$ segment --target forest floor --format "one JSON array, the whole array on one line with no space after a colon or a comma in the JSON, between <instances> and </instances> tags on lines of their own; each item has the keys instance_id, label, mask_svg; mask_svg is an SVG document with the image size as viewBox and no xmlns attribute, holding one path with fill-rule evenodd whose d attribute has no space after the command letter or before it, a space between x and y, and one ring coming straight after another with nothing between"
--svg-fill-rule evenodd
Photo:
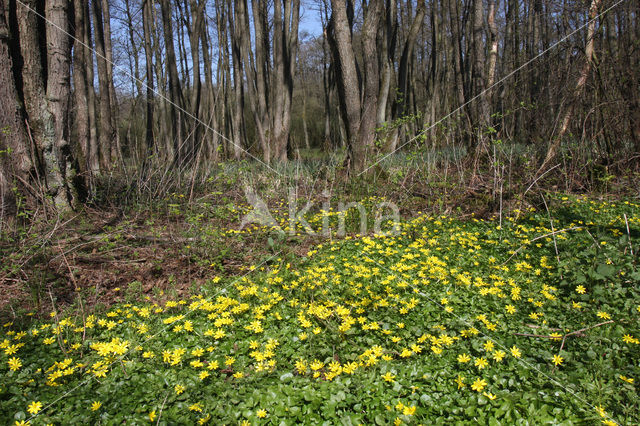
<instances>
[{"instance_id":1,"label":"forest floor","mask_svg":"<svg viewBox=\"0 0 640 426\"><path fill-rule=\"evenodd\" d=\"M534 189L524 196L502 193L496 198L495 184L480 181L463 187L445 179L426 186L417 175L384 176L386 184L345 184L320 191L317 177L279 182L248 179L276 222L267 225L241 223L254 210L239 178L226 174L195 191L177 191L152 202L125 207L94 206L55 222L37 222L1 242L2 352L0 387L1 416L34 424L92 422L243 423L315 422L370 423L469 422L508 424L526 421L638 423L640 414L635 381L640 378L639 352L640 274L637 269L640 235L640 205L608 181L608 196L572 195L563 191ZM398 206L398 221L382 221L385 232L373 233L375 223L390 210L385 202ZM290 221L311 200L311 206L301 217L317 232L311 234L301 221ZM288 187L298 190L295 206L290 210ZM366 215L366 232L362 233L358 205ZM339 203L360 203L340 214ZM618 188L630 187L623 179ZM237 409L228 411L229 400Z\"/></svg>"}]
</instances>

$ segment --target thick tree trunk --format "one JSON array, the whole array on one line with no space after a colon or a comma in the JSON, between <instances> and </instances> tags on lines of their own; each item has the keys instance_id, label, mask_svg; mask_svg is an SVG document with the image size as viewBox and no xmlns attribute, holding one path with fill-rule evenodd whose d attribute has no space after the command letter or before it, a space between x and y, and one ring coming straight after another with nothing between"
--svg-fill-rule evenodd
<instances>
[{"instance_id":1,"label":"thick tree trunk","mask_svg":"<svg viewBox=\"0 0 640 426\"><path fill-rule=\"evenodd\" d=\"M347 143L350 148L351 161L353 161L353 154L352 147L358 132L361 108L358 75L356 65L356 61L352 43L350 26L348 21L346 7L344 2L337 0L332 0L332 12L331 25L335 42L335 49L338 53L340 77L340 95L345 106L343 117L346 129Z\"/></svg>"},{"instance_id":2,"label":"thick tree trunk","mask_svg":"<svg viewBox=\"0 0 640 426\"><path fill-rule=\"evenodd\" d=\"M48 0L46 6L46 18L51 24L46 26L47 54L47 85L46 96L49 111L53 119L54 139L51 147L44 146L45 164L56 164L48 173L49 178L48 187L58 211L66 210L78 200L73 183L72 155L73 151L68 135L68 114L70 91L70 39L68 35L68 10L69 2L65 0ZM47 160L48 155L52 157L51 161Z\"/></svg>"},{"instance_id":3,"label":"thick tree trunk","mask_svg":"<svg viewBox=\"0 0 640 426\"><path fill-rule=\"evenodd\" d=\"M347 8L343 1L332 0L332 21L333 37L340 64L341 94L344 100L343 119L346 123L349 152L348 157L350 165L357 173L364 170L367 163L367 156L373 149L378 109L378 100L379 82L378 61L376 49L376 38L383 5L381 0L372 0L367 4L362 32L362 39L364 78L363 92L359 90L358 68L356 62Z\"/></svg>"},{"instance_id":4,"label":"thick tree trunk","mask_svg":"<svg viewBox=\"0 0 640 426\"><path fill-rule=\"evenodd\" d=\"M0 224L16 215L16 195L13 189L15 183L20 188L24 187L21 181L28 182L28 178L32 165L31 158L29 154L27 138L14 78L13 65L9 44L10 34L5 14L5 0L0 0L0 100L0 122L4 128L0 133Z\"/></svg>"}]
</instances>

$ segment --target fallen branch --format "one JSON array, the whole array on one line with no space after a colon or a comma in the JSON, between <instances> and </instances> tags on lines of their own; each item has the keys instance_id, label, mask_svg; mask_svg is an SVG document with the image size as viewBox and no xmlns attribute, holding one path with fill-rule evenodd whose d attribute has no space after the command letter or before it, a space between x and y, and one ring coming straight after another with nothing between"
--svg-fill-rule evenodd
<instances>
[{"instance_id":1,"label":"fallen branch","mask_svg":"<svg viewBox=\"0 0 640 426\"><path fill-rule=\"evenodd\" d=\"M603 322L587 327L568 333L563 336L562 341L560 348L558 352L558 357L564 346L567 337L574 335L582 334L586 331L602 326L607 324L614 323L613 319ZM554 372L556 367L555 364L551 372Z\"/></svg>"}]
</instances>

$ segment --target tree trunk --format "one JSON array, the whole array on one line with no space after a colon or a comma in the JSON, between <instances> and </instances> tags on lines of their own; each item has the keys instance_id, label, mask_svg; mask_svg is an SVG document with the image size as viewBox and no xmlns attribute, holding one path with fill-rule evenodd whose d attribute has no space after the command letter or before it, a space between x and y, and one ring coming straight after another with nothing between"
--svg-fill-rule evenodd
<instances>
[{"instance_id":1,"label":"tree trunk","mask_svg":"<svg viewBox=\"0 0 640 426\"><path fill-rule=\"evenodd\" d=\"M97 170L93 170L93 165L91 161L90 147L89 102L87 75L87 64L85 48L83 44L87 42L87 37L85 33L85 8L82 0L74 0L74 11L75 37L73 51L73 67L75 114L76 142L79 146L83 161L81 169L86 174L85 181L88 188L91 188L93 175Z\"/></svg>"},{"instance_id":2,"label":"tree trunk","mask_svg":"<svg viewBox=\"0 0 640 426\"><path fill-rule=\"evenodd\" d=\"M101 0L96 0L91 2L95 32L95 41L97 56L97 61L99 88L99 139L101 155L101 167L106 170L111 169L116 156L112 156L115 151L115 130L113 126L112 113L112 105L110 89L108 65L106 56L105 35L103 24L103 13Z\"/></svg>"},{"instance_id":3,"label":"tree trunk","mask_svg":"<svg viewBox=\"0 0 640 426\"><path fill-rule=\"evenodd\" d=\"M142 11L143 29L146 69L145 127L145 138L148 157L153 153L154 139L154 134L153 130L154 124L154 88L153 67L152 36L152 25L153 15L152 0L143 0Z\"/></svg>"},{"instance_id":4,"label":"tree trunk","mask_svg":"<svg viewBox=\"0 0 640 426\"><path fill-rule=\"evenodd\" d=\"M587 39L585 49L585 62L573 92L573 96L562 118L558 134L552 140L548 148L546 156L539 170L542 171L555 157L562 140L569 127L570 122L577 102L582 94L591 70L594 52L594 37L596 29L596 20L601 0L592 0L591 3L588 16L590 21L587 27Z\"/></svg>"},{"instance_id":5,"label":"tree trunk","mask_svg":"<svg viewBox=\"0 0 640 426\"><path fill-rule=\"evenodd\" d=\"M376 37L383 5L381 0L372 0L367 4L362 32L362 38L364 78L364 90L360 93L358 74L347 8L343 1L332 0L332 23L334 47L339 59L341 84L339 85L342 97L344 101L343 116L347 129L348 161L351 167L357 172L363 171L367 163L368 153L372 151L374 142L378 108L379 75L378 70L378 60L376 52Z\"/></svg>"},{"instance_id":6,"label":"tree trunk","mask_svg":"<svg viewBox=\"0 0 640 426\"><path fill-rule=\"evenodd\" d=\"M205 1L190 0L190 4L192 17L191 22L190 42L193 80L190 104L190 111L193 116L191 136L189 137L190 142L187 151L187 158L192 159L201 142L202 128L200 121L201 113L200 109L201 105L201 94L202 90L200 68L200 55L199 46L201 33L201 29L204 25L204 17L203 13L205 4Z\"/></svg>"},{"instance_id":7,"label":"tree trunk","mask_svg":"<svg viewBox=\"0 0 640 426\"><path fill-rule=\"evenodd\" d=\"M89 10L89 2L84 2L84 23L85 49L84 53L86 66L88 105L89 129L88 160L90 169L94 174L100 172L100 146L98 138L98 121L96 103L96 96L94 84L94 62L92 45L91 38L91 18Z\"/></svg>"},{"instance_id":8,"label":"tree trunk","mask_svg":"<svg viewBox=\"0 0 640 426\"><path fill-rule=\"evenodd\" d=\"M484 13L483 0L473 0L473 69L472 76L474 97L480 95L485 88L485 75L484 71L485 63L485 52L484 54L485 45L483 40L484 24ZM479 127L476 134L480 135L485 131L489 121L489 109L486 95L484 95L475 100L476 108L474 124Z\"/></svg>"},{"instance_id":9,"label":"tree trunk","mask_svg":"<svg viewBox=\"0 0 640 426\"><path fill-rule=\"evenodd\" d=\"M13 70L13 61L11 56L9 43L10 33L5 12L5 0L0 0L0 100L0 122L4 128L0 133L0 224L16 215L16 195L13 189L14 184L18 182L18 188L24 187L20 180L28 182L29 171L33 167L29 153L27 138L22 115L20 110Z\"/></svg>"},{"instance_id":10,"label":"tree trunk","mask_svg":"<svg viewBox=\"0 0 640 426\"><path fill-rule=\"evenodd\" d=\"M109 93L110 116L113 135L113 139L111 145L111 151L110 155L113 162L121 157L122 153L120 143L120 138L118 130L118 108L113 75L113 56L111 36L111 28L110 21L111 21L109 4L109 0L100 0L103 17L104 38L107 78L107 86Z\"/></svg>"},{"instance_id":11,"label":"tree trunk","mask_svg":"<svg viewBox=\"0 0 640 426\"><path fill-rule=\"evenodd\" d=\"M49 172L48 188L53 198L56 208L60 211L69 209L77 199L73 182L72 156L73 150L68 137L68 124L67 120L70 94L70 39L68 35L68 10L69 2L65 0L48 0L46 4L46 17L50 24L46 26L47 54L47 85L46 96L49 111L53 119L54 139L51 147L45 146L44 150L45 164L56 164ZM48 155L52 157L51 161L47 160Z\"/></svg>"},{"instance_id":12,"label":"tree trunk","mask_svg":"<svg viewBox=\"0 0 640 426\"><path fill-rule=\"evenodd\" d=\"M177 66L173 33L171 0L160 0L163 30L165 40L166 66L168 70L169 78L169 105L167 105L169 113L169 122L174 124L169 126L169 138L173 146L174 164L179 165L182 163L182 152L181 148L183 141L184 124L182 111L184 108L183 96Z\"/></svg>"}]
</instances>

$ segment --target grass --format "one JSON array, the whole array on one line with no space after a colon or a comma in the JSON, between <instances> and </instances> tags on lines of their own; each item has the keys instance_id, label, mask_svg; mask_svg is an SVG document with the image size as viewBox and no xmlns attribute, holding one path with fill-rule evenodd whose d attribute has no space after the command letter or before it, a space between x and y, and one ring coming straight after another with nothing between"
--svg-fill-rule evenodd
<instances>
[{"instance_id":1,"label":"grass","mask_svg":"<svg viewBox=\"0 0 640 426\"><path fill-rule=\"evenodd\" d=\"M640 296L637 258L640 236L640 205L631 201L608 202L584 197L556 196L544 199L550 210L526 207L492 219L469 216L463 220L426 211L401 221L399 234L356 235L359 217L347 218L351 232L346 238L307 238L299 227L295 235L283 237L263 227L249 227L239 233L235 225L247 208L231 200L223 206L193 208L176 197L165 202L166 217L191 224L185 237L200 235L196 240L181 240L177 249L202 271L211 260L211 270L191 292L144 291L144 282L109 290L115 302L103 311L56 309L48 319L3 324L0 340L0 417L33 424L102 423L226 424L363 423L477 423L504 424L542 423L567 424L605 422L631 425L640 422L640 410L636 387L640 376ZM239 249L252 241L268 249L249 252L251 257L231 267L228 254L215 257L236 238ZM335 229L339 214L316 209L307 213L308 222L317 230L326 216ZM274 215L282 226L289 224L286 208ZM380 198L371 198L364 205L373 213ZM217 213L231 223L227 226L214 226ZM150 227L170 225L166 219ZM269 202L275 209L283 200Z\"/></svg>"}]
</instances>

